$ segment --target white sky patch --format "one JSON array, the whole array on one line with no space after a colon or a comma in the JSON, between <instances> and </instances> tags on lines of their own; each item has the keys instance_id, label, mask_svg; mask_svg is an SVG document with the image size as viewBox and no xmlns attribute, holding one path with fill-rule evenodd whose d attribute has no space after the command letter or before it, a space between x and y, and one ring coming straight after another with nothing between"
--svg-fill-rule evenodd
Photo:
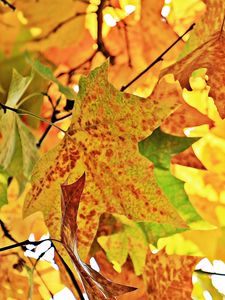
<instances>
[{"instance_id":1,"label":"white sky patch","mask_svg":"<svg viewBox=\"0 0 225 300\"><path fill-rule=\"evenodd\" d=\"M166 5L164 6L163 7L161 11L161 13L162 17L166 18L169 14L171 9L170 6Z\"/></svg>"},{"instance_id":2,"label":"white sky patch","mask_svg":"<svg viewBox=\"0 0 225 300\"><path fill-rule=\"evenodd\" d=\"M31 233L28 239L31 243L31 244L30 244L26 246L27 250L24 253L25 256L37 259L44 253L46 253L39 259L43 261L44 260L50 263L54 269L59 270L58 266L55 264L54 259L54 249L55 248L51 247L51 241L46 241L46 239L49 239L49 234L43 235L40 240L41 242L43 239L43 242L36 246L32 245L32 242L36 241L35 240L35 237L33 233Z\"/></svg>"},{"instance_id":3,"label":"white sky patch","mask_svg":"<svg viewBox=\"0 0 225 300\"><path fill-rule=\"evenodd\" d=\"M49 299L52 300L64 300L62 299L71 300L77 300L77 298L75 298L73 294L70 290L71 289L65 288L63 289L54 295L54 298Z\"/></svg>"},{"instance_id":4,"label":"white sky patch","mask_svg":"<svg viewBox=\"0 0 225 300\"><path fill-rule=\"evenodd\" d=\"M83 293L83 296L85 300L89 300L89 299L86 293Z\"/></svg>"},{"instance_id":5,"label":"white sky patch","mask_svg":"<svg viewBox=\"0 0 225 300\"><path fill-rule=\"evenodd\" d=\"M206 258L203 259L197 264L195 268L196 270L200 269L204 271L213 272L213 267L210 261Z\"/></svg>"},{"instance_id":6,"label":"white sky patch","mask_svg":"<svg viewBox=\"0 0 225 300\"><path fill-rule=\"evenodd\" d=\"M165 0L164 3L167 4L171 3L171 0Z\"/></svg>"},{"instance_id":7,"label":"white sky patch","mask_svg":"<svg viewBox=\"0 0 225 300\"><path fill-rule=\"evenodd\" d=\"M196 270L199 269L206 272L215 273L225 274L225 264L223 261L219 260L214 260L212 265L211 263L207 258L203 258L196 266ZM213 285L220 293L225 295L225 276L217 275L213 275L212 274L211 279ZM203 291L206 293L206 297L204 293L204 295L206 300L211 300L213 299L210 294L208 295L207 291Z\"/></svg>"},{"instance_id":8,"label":"white sky patch","mask_svg":"<svg viewBox=\"0 0 225 300\"><path fill-rule=\"evenodd\" d=\"M127 15L131 14L132 13L136 10L136 6L134 5L133 5L129 4L131 5L125 5L124 9Z\"/></svg>"},{"instance_id":9,"label":"white sky patch","mask_svg":"<svg viewBox=\"0 0 225 300\"><path fill-rule=\"evenodd\" d=\"M205 299L206 300L213 300L213 299L210 293L208 292L210 291L205 290L203 293L203 295Z\"/></svg>"},{"instance_id":10,"label":"white sky patch","mask_svg":"<svg viewBox=\"0 0 225 300\"><path fill-rule=\"evenodd\" d=\"M212 281L213 286L221 293L225 295L225 276L212 275L211 279ZM218 260L214 260L213 262L214 272L218 273L225 274L225 263L222 261Z\"/></svg>"},{"instance_id":11,"label":"white sky patch","mask_svg":"<svg viewBox=\"0 0 225 300\"><path fill-rule=\"evenodd\" d=\"M112 27L116 26L117 20L114 18L113 17L111 14L105 14L104 16L104 20L106 24L110 27Z\"/></svg>"},{"instance_id":12,"label":"white sky patch","mask_svg":"<svg viewBox=\"0 0 225 300\"><path fill-rule=\"evenodd\" d=\"M92 268L93 269L98 272L100 272L100 268L97 262L94 257L91 257L90 260L90 265Z\"/></svg>"},{"instance_id":13,"label":"white sky patch","mask_svg":"<svg viewBox=\"0 0 225 300\"><path fill-rule=\"evenodd\" d=\"M79 86L80 85L76 84L74 86L73 84L73 89L77 94L79 91Z\"/></svg>"}]
</instances>

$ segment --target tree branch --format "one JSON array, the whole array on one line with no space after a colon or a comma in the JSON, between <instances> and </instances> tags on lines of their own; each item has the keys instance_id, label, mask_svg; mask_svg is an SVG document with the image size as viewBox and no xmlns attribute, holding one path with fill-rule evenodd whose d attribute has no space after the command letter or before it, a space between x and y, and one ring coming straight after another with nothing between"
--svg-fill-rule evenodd
<instances>
[{"instance_id":1,"label":"tree branch","mask_svg":"<svg viewBox=\"0 0 225 300\"><path fill-rule=\"evenodd\" d=\"M157 63L162 60L163 60L163 56L168 52L190 31L194 28L195 24L196 23L194 23L175 41L163 52L148 66L140 73L135 77L127 84L126 85L121 87L120 91L124 91L137 80L142 76L149 70Z\"/></svg>"},{"instance_id":2,"label":"tree branch","mask_svg":"<svg viewBox=\"0 0 225 300\"><path fill-rule=\"evenodd\" d=\"M38 119L51 125L52 126L53 126L59 130L66 134L66 131L61 128L50 121L46 120L48 119L43 118L40 116L34 114L28 111L21 109L17 109L6 105L0 102L0 108L1 106L5 114L7 110L8 110L12 111L20 115L28 115Z\"/></svg>"},{"instance_id":3,"label":"tree branch","mask_svg":"<svg viewBox=\"0 0 225 300\"><path fill-rule=\"evenodd\" d=\"M221 276L225 276L225 274L224 273L210 272L199 269L197 270L194 271L194 272L202 274L211 275L211 276L214 275Z\"/></svg>"},{"instance_id":4,"label":"tree branch","mask_svg":"<svg viewBox=\"0 0 225 300\"><path fill-rule=\"evenodd\" d=\"M55 251L59 257L72 282L76 289L81 300L85 300L79 286L73 274L73 273L63 258L59 253L57 249L53 243L54 242L52 241L61 243L61 241L56 239L48 239L37 241L32 241L26 240L18 243L11 235L2 220L0 220L0 224L2 228L3 232L5 236L6 237L14 242L15 242L15 244L0 248L0 252L12 249L17 247L21 247L24 252L25 248L25 247L22 246L31 245L37 246L40 244L46 241L50 241L51 243L51 247L53 246ZM38 262L50 248L50 246L47 250L40 255L34 264L32 262L33 267L33 271L35 269ZM53 297L53 295L46 285L44 281L42 279L42 281L48 290L52 297ZM37 269L36 271L39 275L40 277L40 275ZM12 254L17 255L17 252Z\"/></svg>"},{"instance_id":5,"label":"tree branch","mask_svg":"<svg viewBox=\"0 0 225 300\"><path fill-rule=\"evenodd\" d=\"M97 41L98 51L100 51L107 59L109 56L111 64L114 64L115 57L110 55L109 51L106 48L103 39L102 34L103 16L103 11L106 0L101 0L97 10L96 12L97 16Z\"/></svg>"},{"instance_id":6,"label":"tree branch","mask_svg":"<svg viewBox=\"0 0 225 300\"><path fill-rule=\"evenodd\" d=\"M76 289L81 300L85 300L83 296L82 292L75 278L73 273L63 258L58 251L54 245L53 243L53 245L55 250L60 259L68 274L72 282Z\"/></svg>"},{"instance_id":7,"label":"tree branch","mask_svg":"<svg viewBox=\"0 0 225 300\"><path fill-rule=\"evenodd\" d=\"M14 11L16 10L16 7L12 4L6 0L0 0L0 2L1 2L9 7Z\"/></svg>"},{"instance_id":8,"label":"tree branch","mask_svg":"<svg viewBox=\"0 0 225 300\"><path fill-rule=\"evenodd\" d=\"M62 27L66 24L73 20L74 19L78 17L83 16L87 14L86 12L78 12L76 13L72 16L65 20L57 24L53 29L43 36L34 39L35 42L38 42L46 39L50 37L49 36L55 33ZM90 13L92 13L91 11Z\"/></svg>"}]
</instances>

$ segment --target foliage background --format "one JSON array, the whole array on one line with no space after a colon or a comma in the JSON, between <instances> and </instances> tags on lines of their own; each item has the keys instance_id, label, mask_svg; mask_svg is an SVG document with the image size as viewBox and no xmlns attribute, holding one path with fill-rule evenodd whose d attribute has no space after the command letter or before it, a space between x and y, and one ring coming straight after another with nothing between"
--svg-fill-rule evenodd
<instances>
[{"instance_id":1,"label":"foliage background","mask_svg":"<svg viewBox=\"0 0 225 300\"><path fill-rule=\"evenodd\" d=\"M0 257L1 299L56 299L57 295L63 299L81 299L87 296L91 299L204 299L224 299L224 252L225 234L224 230L225 196L224 186L225 144L224 126L225 64L224 29L225 4L223 0L152 1L142 0L76 0L52 1L46 0L6 1L0 2L0 128L0 248L23 241L27 241L20 247L2 251ZM25 247L29 240L48 239L48 231L52 238L61 240L63 245L55 241L55 263L53 259L54 250L50 241L36 244L33 250ZM110 283L89 268L84 262L93 264L94 257L102 274L122 286ZM181 35L180 41L160 56ZM126 285L137 287L135 291L125 294L129 289ZM67 294L67 286L75 296ZM68 273L65 262L74 275ZM74 276L77 283L70 280Z\"/></svg>"}]
</instances>

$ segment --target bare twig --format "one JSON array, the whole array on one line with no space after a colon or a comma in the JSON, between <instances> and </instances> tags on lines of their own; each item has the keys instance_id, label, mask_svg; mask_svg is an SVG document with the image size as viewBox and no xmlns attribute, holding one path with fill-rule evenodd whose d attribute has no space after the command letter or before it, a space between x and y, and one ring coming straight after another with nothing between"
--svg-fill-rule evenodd
<instances>
[{"instance_id":1,"label":"bare twig","mask_svg":"<svg viewBox=\"0 0 225 300\"><path fill-rule=\"evenodd\" d=\"M71 280L77 291L80 298L80 300L85 300L81 290L75 278L73 273L63 258L58 251L54 245L53 243L53 245L55 250L60 259L68 274Z\"/></svg>"},{"instance_id":2,"label":"bare twig","mask_svg":"<svg viewBox=\"0 0 225 300\"><path fill-rule=\"evenodd\" d=\"M137 80L142 76L149 70L157 63L162 60L163 60L163 56L173 48L188 32L192 30L195 25L195 23L193 24L175 41L163 52L148 66L140 73L135 77L127 84L126 85L121 87L120 91L124 91Z\"/></svg>"},{"instance_id":3,"label":"bare twig","mask_svg":"<svg viewBox=\"0 0 225 300\"><path fill-rule=\"evenodd\" d=\"M0 2L4 3L6 5L12 9L14 12L16 9L16 7L12 4L6 0L0 0Z\"/></svg>"},{"instance_id":4,"label":"bare twig","mask_svg":"<svg viewBox=\"0 0 225 300\"><path fill-rule=\"evenodd\" d=\"M66 24L78 17L83 16L87 14L86 12L78 12L76 13L72 16L61 22L56 25L53 29L43 36L34 39L35 42L38 42L45 39L49 38L49 36L55 33L62 27ZM91 11L90 13L92 13Z\"/></svg>"},{"instance_id":5,"label":"bare twig","mask_svg":"<svg viewBox=\"0 0 225 300\"><path fill-rule=\"evenodd\" d=\"M110 61L113 65L115 57L111 56L109 52L105 46L102 35L103 16L103 11L106 0L101 0L97 10L96 12L97 16L97 41L98 51L100 51L105 57L106 58L110 57Z\"/></svg>"},{"instance_id":6,"label":"bare twig","mask_svg":"<svg viewBox=\"0 0 225 300\"><path fill-rule=\"evenodd\" d=\"M51 296L52 298L53 296L52 292L48 289L48 288L41 275L37 269L36 268L38 262L51 247L54 247L54 249L57 254L62 262L62 263L70 278L75 288L76 289L81 300L85 300L79 286L73 274L73 273L63 258L59 253L57 249L53 243L54 242L52 241L61 243L61 241L56 239L48 239L37 241L31 241L27 240L18 243L11 235L2 220L0 220L0 224L2 228L4 235L12 241L16 243L15 244L0 248L0 252L12 249L17 247L21 247L23 251L26 250L24 246L28 245L32 245L36 246L46 241L50 241L51 242L51 246L44 252L39 256L35 263L34 264L28 256L28 258L31 263L33 268L37 273L43 283ZM10 254L17 255L19 255L18 254L14 252Z\"/></svg>"},{"instance_id":7,"label":"bare twig","mask_svg":"<svg viewBox=\"0 0 225 300\"><path fill-rule=\"evenodd\" d=\"M28 115L38 119L51 125L52 126L53 126L59 130L66 134L66 131L56 125L50 121L49 121L46 119L40 116L34 114L28 111L21 109L17 109L6 105L0 102L0 107L2 107L3 111L6 112L8 110L12 111L20 115Z\"/></svg>"},{"instance_id":8,"label":"bare twig","mask_svg":"<svg viewBox=\"0 0 225 300\"><path fill-rule=\"evenodd\" d=\"M91 56L86 59L86 60L75 67L69 70L69 72L62 72L56 76L58 77L56 78L62 77L60 76L67 75L68 73L69 77L69 81L70 83L70 78L73 76L76 71L77 70L81 67L87 63L91 63L92 60L98 51L99 50L95 50L91 55Z\"/></svg>"},{"instance_id":9,"label":"bare twig","mask_svg":"<svg viewBox=\"0 0 225 300\"><path fill-rule=\"evenodd\" d=\"M197 270L194 271L194 272L202 274L210 275L210 276L214 275L221 276L225 276L225 274L223 273L212 272L206 271L199 269Z\"/></svg>"}]
</instances>

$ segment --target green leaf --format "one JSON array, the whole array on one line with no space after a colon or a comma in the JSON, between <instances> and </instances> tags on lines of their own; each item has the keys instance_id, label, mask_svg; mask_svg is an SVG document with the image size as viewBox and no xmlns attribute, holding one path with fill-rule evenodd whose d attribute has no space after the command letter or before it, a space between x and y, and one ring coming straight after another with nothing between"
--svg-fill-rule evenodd
<instances>
[{"instance_id":1,"label":"green leaf","mask_svg":"<svg viewBox=\"0 0 225 300\"><path fill-rule=\"evenodd\" d=\"M24 77L18 73L16 69L13 69L12 74L12 79L10 85L8 94L7 99L6 105L13 107L17 107L16 106L21 97L24 93L28 87L31 82L33 78L34 72L33 74L33 70L30 75L26 77Z\"/></svg>"},{"instance_id":2,"label":"green leaf","mask_svg":"<svg viewBox=\"0 0 225 300\"><path fill-rule=\"evenodd\" d=\"M0 165L8 172L10 176L15 176L19 182L21 190L23 190L25 182L29 178L34 165L38 157L37 149L35 143L35 138L26 126L14 112L8 111L2 116L0 122L0 130L3 136L3 139L0 145Z\"/></svg>"},{"instance_id":3,"label":"green leaf","mask_svg":"<svg viewBox=\"0 0 225 300\"><path fill-rule=\"evenodd\" d=\"M21 53L20 55L9 57L11 58L6 58L0 62L0 67L1 71L0 76L0 84L2 87L2 91L0 88L1 96L1 102L4 103L6 102L10 85L11 84L11 80L13 69L15 69L23 76L28 77L32 70L32 67L27 62L25 58L25 54ZM39 75L39 74L34 71L33 74L33 79L30 83L19 102L20 108L27 110L35 115L39 115L41 110L43 100L43 96L42 92L46 91L49 83L50 82ZM26 119L29 125L34 128L38 128L40 121L36 118L29 116L28 115ZM30 100L28 101L24 101L21 106L21 101L25 98ZM34 95L31 97L29 96Z\"/></svg>"},{"instance_id":4,"label":"green leaf","mask_svg":"<svg viewBox=\"0 0 225 300\"><path fill-rule=\"evenodd\" d=\"M76 95L74 91L69 87L67 87L62 84L57 80L52 71L50 68L43 64L38 60L32 60L29 54L27 54L27 60L35 71L39 74L44 78L57 84L60 92L64 94L68 99L72 99L71 100L76 98Z\"/></svg>"},{"instance_id":5,"label":"green leaf","mask_svg":"<svg viewBox=\"0 0 225 300\"><path fill-rule=\"evenodd\" d=\"M11 176L15 176L20 184L20 190L23 190L25 182L29 178L35 162L38 157L37 150L35 144L35 138L26 126L21 120L15 113L11 111L7 111L5 114L1 112L0 117L0 130L2 137L0 148L0 164L7 173ZM23 94L31 81L33 77L32 72L30 76L24 77L15 70L14 69L8 93L7 104L13 107L17 104Z\"/></svg>"},{"instance_id":6,"label":"green leaf","mask_svg":"<svg viewBox=\"0 0 225 300\"><path fill-rule=\"evenodd\" d=\"M7 193L8 179L9 175L0 167L0 209L3 205L7 204Z\"/></svg>"},{"instance_id":7,"label":"green leaf","mask_svg":"<svg viewBox=\"0 0 225 300\"><path fill-rule=\"evenodd\" d=\"M114 215L114 217L120 221L123 225L123 229L119 232L108 236L101 236L98 238L98 242L105 251L110 262L114 265L114 269L119 272L121 271L121 267L126 261L129 254L134 266L134 270L136 275L141 275L144 269L145 263L148 247L148 243L144 232L139 224L135 222L130 220L124 216L119 216Z\"/></svg>"},{"instance_id":8,"label":"green leaf","mask_svg":"<svg viewBox=\"0 0 225 300\"><path fill-rule=\"evenodd\" d=\"M151 135L139 143L139 149L140 153L154 163L154 166L163 169L169 169L170 165L170 161L172 156L181 152L188 148L195 142L199 139L197 138L191 138L174 136L164 133L158 127Z\"/></svg>"},{"instance_id":9,"label":"green leaf","mask_svg":"<svg viewBox=\"0 0 225 300\"><path fill-rule=\"evenodd\" d=\"M158 127L149 137L139 143L139 150L142 155L146 157L154 163L154 174L156 179L159 186L167 197L172 205L176 208L179 213L185 220L189 225L196 222L202 221L201 217L196 211L190 202L186 193L184 189L184 183L180 180L176 178L171 174L170 169L170 161L172 156L181 152L186 149L199 139L195 138L179 137L163 133Z\"/></svg>"}]
</instances>

